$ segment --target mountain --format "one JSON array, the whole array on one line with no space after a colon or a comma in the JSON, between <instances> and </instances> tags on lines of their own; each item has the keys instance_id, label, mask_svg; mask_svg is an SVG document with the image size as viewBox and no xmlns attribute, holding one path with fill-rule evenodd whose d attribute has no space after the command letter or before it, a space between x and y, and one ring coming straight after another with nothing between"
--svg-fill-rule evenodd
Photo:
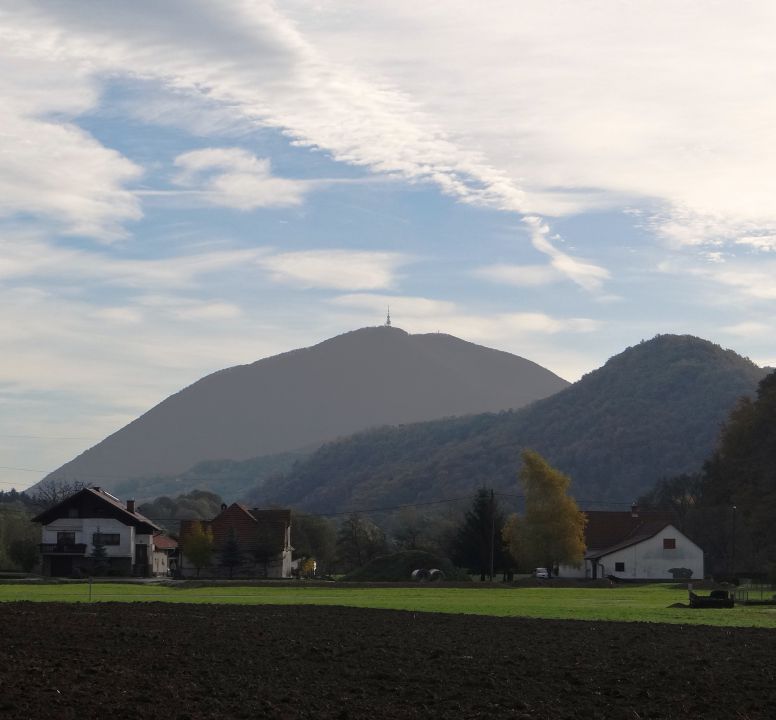
<instances>
[{"instance_id":1,"label":"mountain","mask_svg":"<svg viewBox=\"0 0 776 720\"><path fill-rule=\"evenodd\" d=\"M323 443L370 427L520 407L563 389L569 383L538 365L515 355L479 346L444 334L411 335L395 327L371 327L350 332L317 345L216 372L173 395L115 433L50 474L46 479L72 479L116 485L121 483L125 493L132 489L126 480L179 474L200 462L223 459L236 461L315 448ZM146 482L144 496L151 490ZM181 493L191 488L180 486Z\"/></svg>"},{"instance_id":2,"label":"mountain","mask_svg":"<svg viewBox=\"0 0 776 720\"><path fill-rule=\"evenodd\" d=\"M740 396L753 393L767 371L733 352L692 336L663 335L629 348L566 389L521 410L372 430L324 446L284 475L256 490L251 497L257 502L288 504L318 513L431 501L468 494L481 485L518 493L517 475L522 448L533 448L572 478L572 492L587 508L598 502L631 502L662 477L697 470L712 450L723 423Z\"/></svg>"}]
</instances>

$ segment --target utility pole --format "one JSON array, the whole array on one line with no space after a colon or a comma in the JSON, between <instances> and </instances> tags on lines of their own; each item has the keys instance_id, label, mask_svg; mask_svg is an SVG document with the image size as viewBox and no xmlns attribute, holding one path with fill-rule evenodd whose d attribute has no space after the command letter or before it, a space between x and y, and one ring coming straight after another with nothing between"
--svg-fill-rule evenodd
<instances>
[{"instance_id":1,"label":"utility pole","mask_svg":"<svg viewBox=\"0 0 776 720\"><path fill-rule=\"evenodd\" d=\"M736 505L732 505L732 531L731 554L731 563L730 573L734 581L735 575L735 561L736 527Z\"/></svg>"},{"instance_id":2,"label":"utility pole","mask_svg":"<svg viewBox=\"0 0 776 720\"><path fill-rule=\"evenodd\" d=\"M494 560L495 538L495 498L493 489L490 490L490 508L491 526L490 549L490 581L493 582L494 574Z\"/></svg>"}]
</instances>

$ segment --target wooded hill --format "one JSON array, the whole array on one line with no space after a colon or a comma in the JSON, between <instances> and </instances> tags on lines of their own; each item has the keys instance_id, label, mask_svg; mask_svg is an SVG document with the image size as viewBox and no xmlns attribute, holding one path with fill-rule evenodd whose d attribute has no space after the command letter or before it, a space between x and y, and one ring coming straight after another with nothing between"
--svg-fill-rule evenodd
<instances>
[{"instance_id":1,"label":"wooded hill","mask_svg":"<svg viewBox=\"0 0 776 720\"><path fill-rule=\"evenodd\" d=\"M572 479L572 492L584 507L594 507L597 502L631 502L653 486L658 479L698 470L712 451L723 423L741 395L751 395L767 371L733 352L693 336L662 335L631 347L565 390L520 410L370 430L326 445L250 495L253 504L278 503L321 513L428 501L468 494L481 485L516 492L521 449L532 448Z\"/></svg>"}]
</instances>

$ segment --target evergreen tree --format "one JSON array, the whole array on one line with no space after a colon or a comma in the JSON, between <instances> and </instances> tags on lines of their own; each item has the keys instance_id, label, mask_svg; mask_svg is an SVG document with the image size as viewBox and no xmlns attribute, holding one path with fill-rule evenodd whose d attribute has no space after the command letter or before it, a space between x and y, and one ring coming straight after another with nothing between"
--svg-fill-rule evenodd
<instances>
[{"instance_id":1,"label":"evergreen tree","mask_svg":"<svg viewBox=\"0 0 776 720\"><path fill-rule=\"evenodd\" d=\"M519 476L525 493L525 514L516 527L517 532L511 534L510 550L512 554L533 565L546 567L550 570L560 564L579 566L583 562L585 549L584 531L586 520L573 498L568 495L571 478L551 467L538 453L526 449L522 454L523 465Z\"/></svg>"},{"instance_id":2,"label":"evergreen tree","mask_svg":"<svg viewBox=\"0 0 776 720\"><path fill-rule=\"evenodd\" d=\"M243 555L234 529L230 529L228 533L227 538L220 552L220 564L228 569L230 580L233 576L234 569L243 564Z\"/></svg>"},{"instance_id":3,"label":"evergreen tree","mask_svg":"<svg viewBox=\"0 0 776 720\"><path fill-rule=\"evenodd\" d=\"M208 528L204 528L200 522L196 521L191 526L189 531L182 540L182 550L184 555L192 564L196 569L196 574L199 578L201 568L211 565L213 553L213 538L212 531Z\"/></svg>"},{"instance_id":4,"label":"evergreen tree","mask_svg":"<svg viewBox=\"0 0 776 720\"><path fill-rule=\"evenodd\" d=\"M453 542L451 558L456 565L467 568L472 572L479 573L482 582L487 576L493 581L492 569L502 568L505 561L502 542L502 533L504 518L493 491L482 487L477 492L470 509L466 512L463 522L459 528Z\"/></svg>"},{"instance_id":5,"label":"evergreen tree","mask_svg":"<svg viewBox=\"0 0 776 720\"><path fill-rule=\"evenodd\" d=\"M109 567L109 559L106 547L102 538L99 526L93 536L93 544L92 551L90 556L92 561L92 571L95 576L99 576L105 574Z\"/></svg>"},{"instance_id":6,"label":"evergreen tree","mask_svg":"<svg viewBox=\"0 0 776 720\"><path fill-rule=\"evenodd\" d=\"M23 572L30 573L38 563L40 558L38 543L33 540L27 539L16 539L11 542L9 548L9 556L12 561L21 568Z\"/></svg>"}]
</instances>

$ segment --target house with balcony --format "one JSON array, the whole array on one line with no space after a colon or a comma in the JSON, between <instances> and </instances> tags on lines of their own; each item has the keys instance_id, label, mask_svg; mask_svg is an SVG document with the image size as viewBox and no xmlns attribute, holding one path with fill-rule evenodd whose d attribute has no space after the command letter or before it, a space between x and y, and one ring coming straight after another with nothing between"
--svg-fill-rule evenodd
<instances>
[{"instance_id":1,"label":"house with balcony","mask_svg":"<svg viewBox=\"0 0 776 720\"><path fill-rule=\"evenodd\" d=\"M32 521L41 524L41 540L42 574L49 576L69 577L90 574L95 570L93 557L95 545L102 545L106 550L105 573L113 575L143 577L168 574L170 558L177 550L176 542L163 534L162 528L136 511L134 500L123 502L100 487L91 487L83 489L36 516Z\"/></svg>"}]
</instances>

